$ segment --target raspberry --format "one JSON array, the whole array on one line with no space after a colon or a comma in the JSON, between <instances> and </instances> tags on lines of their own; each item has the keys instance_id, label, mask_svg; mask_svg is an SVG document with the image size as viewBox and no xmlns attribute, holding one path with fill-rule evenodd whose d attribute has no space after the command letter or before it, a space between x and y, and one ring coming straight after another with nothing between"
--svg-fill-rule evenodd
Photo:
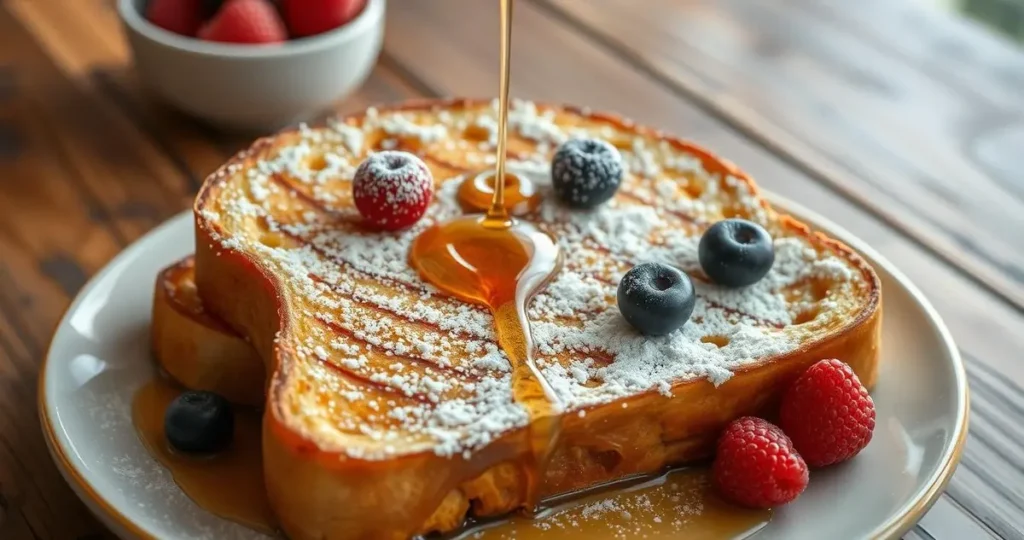
<instances>
[{"instance_id":1,"label":"raspberry","mask_svg":"<svg viewBox=\"0 0 1024 540\"><path fill-rule=\"evenodd\" d=\"M149 3L145 12L146 19L153 24L168 31L187 36L195 36L202 23L202 17L201 0L154 0Z\"/></svg>"},{"instance_id":2,"label":"raspberry","mask_svg":"<svg viewBox=\"0 0 1024 540\"><path fill-rule=\"evenodd\" d=\"M433 179L430 171L424 163L413 154L397 151L385 151L372 154L357 169L353 181L353 193L355 205L367 223L375 227L386 230L398 230L411 226L423 216L432 198L433 192Z\"/></svg>"},{"instance_id":3,"label":"raspberry","mask_svg":"<svg viewBox=\"0 0 1024 540\"><path fill-rule=\"evenodd\" d=\"M808 482L808 470L804 461L794 448L789 438L776 426L762 419L753 417L742 417L727 425L718 442L717 452L712 467L712 483L721 496L739 505L754 508L768 508L785 504L792 501L803 492Z\"/></svg>"},{"instance_id":4,"label":"raspberry","mask_svg":"<svg viewBox=\"0 0 1024 540\"><path fill-rule=\"evenodd\" d=\"M784 395L780 413L780 424L808 464L814 467L822 467L848 460L860 452L871 440L875 423L875 411L872 399L850 366L838 360L828 359L817 362L795 381Z\"/></svg>"},{"instance_id":5,"label":"raspberry","mask_svg":"<svg viewBox=\"0 0 1024 540\"><path fill-rule=\"evenodd\" d=\"M213 19L200 30L198 36L209 41L252 44L277 43L287 40L287 31L274 5L268 0L227 0Z\"/></svg>"},{"instance_id":6,"label":"raspberry","mask_svg":"<svg viewBox=\"0 0 1024 540\"><path fill-rule=\"evenodd\" d=\"M300 37L315 35L340 27L353 19L363 10L367 0L286 0L283 7L286 21L293 35Z\"/></svg>"}]
</instances>

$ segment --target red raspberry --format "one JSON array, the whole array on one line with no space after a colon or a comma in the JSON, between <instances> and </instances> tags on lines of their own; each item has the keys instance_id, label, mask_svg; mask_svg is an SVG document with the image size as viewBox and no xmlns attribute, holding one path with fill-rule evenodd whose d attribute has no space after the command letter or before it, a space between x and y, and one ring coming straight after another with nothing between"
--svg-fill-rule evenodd
<instances>
[{"instance_id":1,"label":"red raspberry","mask_svg":"<svg viewBox=\"0 0 1024 540\"><path fill-rule=\"evenodd\" d=\"M213 19L199 31L198 37L209 41L252 44L275 43L286 41L288 37L286 29L274 5L268 0L228 0Z\"/></svg>"},{"instance_id":2,"label":"red raspberry","mask_svg":"<svg viewBox=\"0 0 1024 540\"><path fill-rule=\"evenodd\" d=\"M285 0L284 7L285 18L293 35L300 37L315 35L340 27L353 19L363 10L367 0Z\"/></svg>"},{"instance_id":3,"label":"red raspberry","mask_svg":"<svg viewBox=\"0 0 1024 540\"><path fill-rule=\"evenodd\" d=\"M145 11L146 19L153 24L168 31L191 37L195 36L202 23L202 17L201 0L152 0Z\"/></svg>"},{"instance_id":4,"label":"red raspberry","mask_svg":"<svg viewBox=\"0 0 1024 540\"><path fill-rule=\"evenodd\" d=\"M804 461L794 448L789 438L776 426L762 419L754 417L742 417L728 425L718 441L717 452L712 467L712 481L719 494L736 504L753 508L768 508L785 504L792 501L803 492L808 482L808 470Z\"/></svg>"},{"instance_id":5,"label":"red raspberry","mask_svg":"<svg viewBox=\"0 0 1024 540\"><path fill-rule=\"evenodd\" d=\"M433 192L433 179L430 171L424 163L413 154L397 151L385 151L372 154L358 167L353 180L353 193L355 205L367 223L383 230L398 230L411 226L423 216L432 198Z\"/></svg>"},{"instance_id":6,"label":"red raspberry","mask_svg":"<svg viewBox=\"0 0 1024 540\"><path fill-rule=\"evenodd\" d=\"M830 359L817 362L795 381L784 395L780 413L780 424L808 464L814 467L822 467L847 460L859 453L871 440L875 423L875 411L872 399L850 366L838 360Z\"/></svg>"}]
</instances>

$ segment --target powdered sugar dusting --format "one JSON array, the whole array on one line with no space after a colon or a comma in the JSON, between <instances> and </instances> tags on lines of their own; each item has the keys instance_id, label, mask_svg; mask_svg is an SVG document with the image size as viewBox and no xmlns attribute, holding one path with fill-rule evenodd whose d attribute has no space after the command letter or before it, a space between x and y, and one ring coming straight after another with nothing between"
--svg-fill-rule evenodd
<instances>
[{"instance_id":1,"label":"powdered sugar dusting","mask_svg":"<svg viewBox=\"0 0 1024 540\"><path fill-rule=\"evenodd\" d=\"M508 169L535 181L546 194L550 188L550 158L557 145L571 137L633 138L629 149L621 150L626 174L617 198L591 211L571 211L547 195L534 220L563 247L564 268L527 308L540 367L558 399L557 409L572 411L644 392L670 393L679 382L704 379L720 386L736 371L767 357L792 351L810 335L807 324L794 322L813 306L819 310L808 325L825 324L845 307L819 294L814 285L826 279L837 292L857 286L860 275L846 260L812 248L805 239L786 235L744 180L708 172L699 158L653 137L621 134L609 123L577 123L563 130L555 111L516 101L510 114L512 134L534 143L532 152L515 156ZM303 130L292 143L262 158L245 173L244 189L226 189L201 215L231 232L220 241L224 247L250 252L284 278L292 304L308 322L302 341L290 344L320 391L315 397L291 396L295 418L329 445L355 435L380 444L348 445L364 459L383 459L399 449L428 447L442 456L465 455L529 421L525 411L512 397L509 360L495 343L491 317L485 310L446 297L420 279L407 260L412 240L430 224L461 214L455 191L464 173L428 163L436 173L447 170L423 219L406 231L377 234L306 212L309 203L273 186L271 175L285 175L293 181L345 185L352 167L329 165L317 172L304 165L318 156L337 154L339 163L351 163L350 156L375 149L362 147L369 140L415 141L422 156L442 155L472 170L486 160L488 150L453 142L453 135L473 126L489 135L495 114L492 106L465 109L417 112L369 111L361 124L336 124L329 130ZM641 336L622 319L614 303L618 280L632 265L648 261L671 263L692 275L698 297L691 321L672 334L656 338ZM700 231L727 211L764 224L775 236L776 264L765 279L741 291L709 285L700 270L696 252ZM287 242L267 242L247 232L251 220L286 235ZM378 413L345 416L345 411L365 406ZM307 400L329 399L331 414ZM389 152L377 152L368 161L372 167ZM298 220L284 218L292 213L305 216Z\"/></svg>"},{"instance_id":2,"label":"powdered sugar dusting","mask_svg":"<svg viewBox=\"0 0 1024 540\"><path fill-rule=\"evenodd\" d=\"M407 152L384 151L371 154L359 167L355 174L356 178L353 188L356 197L363 195L386 200L387 204L396 206L412 204L422 204L429 198L431 179L426 165L416 156Z\"/></svg>"}]
</instances>

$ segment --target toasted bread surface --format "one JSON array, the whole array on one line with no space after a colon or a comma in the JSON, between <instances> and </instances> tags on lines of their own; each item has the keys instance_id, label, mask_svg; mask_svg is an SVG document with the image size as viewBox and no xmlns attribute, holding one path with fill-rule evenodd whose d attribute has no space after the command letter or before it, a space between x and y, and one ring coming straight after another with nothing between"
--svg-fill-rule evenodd
<instances>
[{"instance_id":1,"label":"toasted bread surface","mask_svg":"<svg viewBox=\"0 0 1024 540\"><path fill-rule=\"evenodd\" d=\"M511 395L508 360L496 344L487 311L445 296L418 278L406 260L411 240L430 223L460 214L454 193L460 179L493 165L495 110L491 103L461 100L411 103L347 118L326 128L297 130L259 141L207 180L196 202L196 279L204 307L249 339L269 373L263 435L268 495L286 533L293 538L405 538L417 533L457 528L471 507L478 516L508 512L522 506L528 416ZM569 211L549 196L536 214L525 217L553 236L567 257L564 269L528 307L539 366L555 392L562 428L542 477L542 492L551 495L706 457L723 424L739 416L771 412L786 384L813 362L831 356L847 361L870 388L877 376L881 289L874 271L850 249L769 208L749 176L701 148L609 115L519 102L511 114L510 171L547 185L551 153L569 136L603 137L621 150L628 172L614 200L592 212ZM350 175L369 151L398 147L421 155L433 172L437 196L426 217L409 231L380 234L363 228L351 203ZM621 319L614 304L617 281L633 264L654 259L679 266L693 277L699 298L690 323L661 339L640 336ZM764 224L775 240L776 264L765 280L744 289L725 289L708 283L696 260L696 243L705 227L724 217L742 217Z\"/></svg>"}]
</instances>

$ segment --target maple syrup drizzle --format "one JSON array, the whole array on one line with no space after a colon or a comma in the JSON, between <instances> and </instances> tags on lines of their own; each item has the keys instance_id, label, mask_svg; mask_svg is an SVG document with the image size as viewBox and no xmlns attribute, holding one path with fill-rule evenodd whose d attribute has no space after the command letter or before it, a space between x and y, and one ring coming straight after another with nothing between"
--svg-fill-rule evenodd
<instances>
[{"instance_id":1,"label":"maple syrup drizzle","mask_svg":"<svg viewBox=\"0 0 1024 540\"><path fill-rule=\"evenodd\" d=\"M497 152L494 196L487 217L496 218L507 218L504 196L506 173L508 119L511 67L511 40L513 9L513 0L500 0L500 67L499 90L499 115L497 139Z\"/></svg>"},{"instance_id":2,"label":"maple syrup drizzle","mask_svg":"<svg viewBox=\"0 0 1024 540\"><path fill-rule=\"evenodd\" d=\"M553 392L538 370L532 356L532 340L525 308L531 297L543 287L561 267L561 253L551 237L530 223L516 219L509 214L505 197L511 39L513 0L501 0L501 64L497 152L491 203L484 214L468 215L432 226L415 239L410 254L410 262L423 278L443 291L466 301L486 305L493 313L498 342L508 357L512 367L512 388L514 400L526 408L530 418L528 458L524 464L526 483L524 500L528 512L539 502L542 470L558 433L559 420L552 407ZM476 183L482 180L477 177L463 181ZM523 185L518 177L514 182Z\"/></svg>"},{"instance_id":3,"label":"maple syrup drizzle","mask_svg":"<svg viewBox=\"0 0 1024 540\"><path fill-rule=\"evenodd\" d=\"M191 456L175 451L167 441L164 430L164 416L167 406L183 391L178 385L158 376L141 388L133 397L132 420L141 441L150 454L169 471L178 487L200 507L220 517L268 534L274 534L276 526L264 486L260 414L254 410L235 408L235 431L231 446L222 452L207 456Z\"/></svg>"}]
</instances>

